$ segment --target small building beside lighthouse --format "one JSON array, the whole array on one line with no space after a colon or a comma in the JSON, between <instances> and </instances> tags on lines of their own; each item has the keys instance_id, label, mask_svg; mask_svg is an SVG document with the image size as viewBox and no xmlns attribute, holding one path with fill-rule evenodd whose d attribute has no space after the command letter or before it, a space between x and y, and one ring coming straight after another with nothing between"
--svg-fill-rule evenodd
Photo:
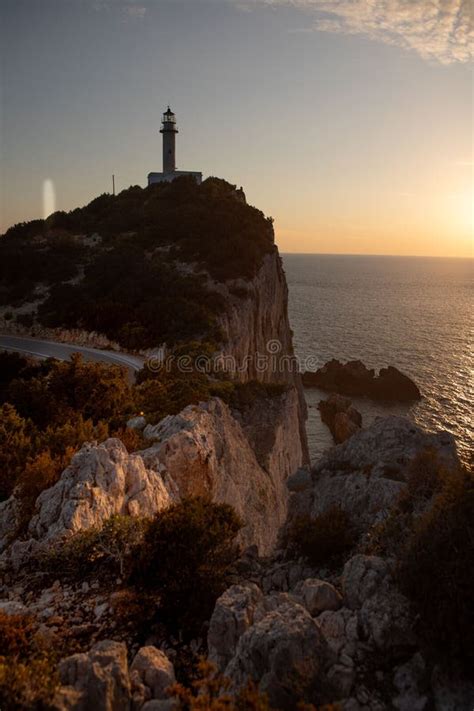
<instances>
[{"instance_id":1,"label":"small building beside lighthouse","mask_svg":"<svg viewBox=\"0 0 474 711\"><path fill-rule=\"evenodd\" d=\"M161 182L171 182L174 178L185 175L189 176L193 176L199 185L202 181L202 173L194 171L186 171L176 170L176 135L178 132L175 115L168 106L167 111L163 114L161 130L163 145L163 172L152 172L148 174L148 185Z\"/></svg>"}]
</instances>

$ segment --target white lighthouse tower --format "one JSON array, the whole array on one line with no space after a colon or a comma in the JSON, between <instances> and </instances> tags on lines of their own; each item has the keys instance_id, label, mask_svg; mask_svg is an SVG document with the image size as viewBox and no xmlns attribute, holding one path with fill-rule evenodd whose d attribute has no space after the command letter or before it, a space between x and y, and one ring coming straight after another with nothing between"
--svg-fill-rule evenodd
<instances>
[{"instance_id":1,"label":"white lighthouse tower","mask_svg":"<svg viewBox=\"0 0 474 711\"><path fill-rule=\"evenodd\" d=\"M148 174L148 185L160 182L170 182L175 178L184 175L193 176L199 185L202 181L202 173L193 171L176 171L176 135L178 132L175 115L168 106L167 110L163 115L160 132L163 138L163 172L160 173L154 172Z\"/></svg>"}]
</instances>

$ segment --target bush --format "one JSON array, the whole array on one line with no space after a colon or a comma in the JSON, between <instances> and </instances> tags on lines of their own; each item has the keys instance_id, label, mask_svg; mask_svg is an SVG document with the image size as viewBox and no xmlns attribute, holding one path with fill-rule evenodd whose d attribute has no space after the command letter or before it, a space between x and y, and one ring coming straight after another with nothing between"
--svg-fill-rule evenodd
<instances>
[{"instance_id":1,"label":"bush","mask_svg":"<svg viewBox=\"0 0 474 711\"><path fill-rule=\"evenodd\" d=\"M7 403L0 407L0 500L7 498L11 493L19 476L23 470L27 460L34 450L34 441L35 429L30 421L20 416L13 406Z\"/></svg>"},{"instance_id":2,"label":"bush","mask_svg":"<svg viewBox=\"0 0 474 711\"><path fill-rule=\"evenodd\" d=\"M210 617L216 599L225 590L225 577L229 567L237 558L239 550L234 539L243 525L230 505L216 504L206 498L188 498L158 514L147 530L133 570L132 579L138 586L147 589L154 588L160 593L161 609L164 620L173 627L184 627L190 633L198 631L201 623Z\"/></svg>"},{"instance_id":3,"label":"bush","mask_svg":"<svg viewBox=\"0 0 474 711\"><path fill-rule=\"evenodd\" d=\"M48 648L47 644L38 631L37 625L32 617L25 615L6 615L0 612L0 707L6 711L29 711L34 710L43 711L52 708L52 699L59 682L55 669L54 659Z\"/></svg>"},{"instance_id":4,"label":"bush","mask_svg":"<svg viewBox=\"0 0 474 711\"><path fill-rule=\"evenodd\" d=\"M147 519L128 516L115 515L108 519L101 528L93 528L78 532L50 549L41 553L34 562L34 566L44 572L56 576L63 576L81 579L92 574L107 575L115 574L124 577L129 573L137 549L142 543L144 534L149 524Z\"/></svg>"},{"instance_id":5,"label":"bush","mask_svg":"<svg viewBox=\"0 0 474 711\"><path fill-rule=\"evenodd\" d=\"M289 548L298 554L306 558L311 565L316 566L340 563L343 557L355 544L355 536L349 515L338 507L333 507L313 519L307 516L297 518L290 527L287 535Z\"/></svg>"},{"instance_id":6,"label":"bush","mask_svg":"<svg viewBox=\"0 0 474 711\"><path fill-rule=\"evenodd\" d=\"M442 490L436 496L432 506L415 520L412 532L400 553L398 578L402 591L414 602L420 617L420 631L428 646L444 659L454 661L469 672L474 662L474 609L472 603L474 599L474 481L472 475L460 471L445 480Z\"/></svg>"},{"instance_id":7,"label":"bush","mask_svg":"<svg viewBox=\"0 0 474 711\"><path fill-rule=\"evenodd\" d=\"M230 680L218 673L216 667L203 657L198 664L198 676L188 688L181 684L174 684L167 692L176 699L175 711L273 711L269 705L267 694L259 692L254 683L250 681L241 689L234 693L230 692Z\"/></svg>"}]
</instances>

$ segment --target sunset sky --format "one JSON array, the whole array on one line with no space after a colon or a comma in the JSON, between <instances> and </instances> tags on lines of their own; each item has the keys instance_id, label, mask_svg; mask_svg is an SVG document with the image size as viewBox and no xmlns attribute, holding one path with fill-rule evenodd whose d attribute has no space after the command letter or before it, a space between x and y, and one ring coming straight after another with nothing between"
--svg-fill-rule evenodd
<instances>
[{"instance_id":1,"label":"sunset sky","mask_svg":"<svg viewBox=\"0 0 474 711\"><path fill-rule=\"evenodd\" d=\"M161 169L160 117L168 102L178 117L177 168L202 171L205 176L216 175L243 186L249 201L274 217L277 241L282 252L305 252L472 256L472 65L468 60L469 25L468 0L198 0L1 0L1 231L16 222L43 216L44 181L53 181L56 209L70 210L111 189L111 174L115 173L118 190L133 184L146 185L146 173Z\"/></svg>"}]
</instances>

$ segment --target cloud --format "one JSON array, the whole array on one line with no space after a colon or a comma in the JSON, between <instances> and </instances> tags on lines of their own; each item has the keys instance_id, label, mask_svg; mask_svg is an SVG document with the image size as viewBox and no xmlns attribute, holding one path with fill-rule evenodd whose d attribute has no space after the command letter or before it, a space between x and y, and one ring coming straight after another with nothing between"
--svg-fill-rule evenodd
<instances>
[{"instance_id":1,"label":"cloud","mask_svg":"<svg viewBox=\"0 0 474 711\"><path fill-rule=\"evenodd\" d=\"M142 20L145 16L147 9L144 5L136 5L125 5L123 9L124 13L130 18L135 19Z\"/></svg>"},{"instance_id":2,"label":"cloud","mask_svg":"<svg viewBox=\"0 0 474 711\"><path fill-rule=\"evenodd\" d=\"M374 40L416 51L424 59L437 61L443 64L468 61L471 57L474 38L473 31L473 12L470 4L471 0L247 0L247 7L261 5L269 7L291 6L299 8L311 15L311 28L315 31L354 35L362 35Z\"/></svg>"},{"instance_id":3,"label":"cloud","mask_svg":"<svg viewBox=\"0 0 474 711\"><path fill-rule=\"evenodd\" d=\"M131 20L143 20L147 11L147 7L144 5L138 4L133 0L126 1L120 0L93 0L92 5L93 9L98 12L116 10L120 12L124 20L130 19Z\"/></svg>"}]
</instances>

